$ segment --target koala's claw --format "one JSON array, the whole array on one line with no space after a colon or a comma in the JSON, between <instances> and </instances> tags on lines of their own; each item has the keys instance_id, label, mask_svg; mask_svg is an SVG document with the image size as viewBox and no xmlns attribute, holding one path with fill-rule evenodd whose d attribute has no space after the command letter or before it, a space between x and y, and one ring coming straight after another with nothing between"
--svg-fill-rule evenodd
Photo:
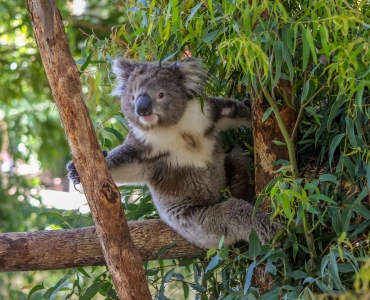
<instances>
[{"instance_id":1,"label":"koala's claw","mask_svg":"<svg viewBox=\"0 0 370 300\"><path fill-rule=\"evenodd\" d=\"M75 167L75 165L73 161L72 161L68 163L66 167L69 172L68 173L68 178L72 180L74 184L75 185L80 183L80 179L77 171Z\"/></svg>"},{"instance_id":2,"label":"koala's claw","mask_svg":"<svg viewBox=\"0 0 370 300\"><path fill-rule=\"evenodd\" d=\"M80 183L80 178L75 166L74 162L72 161L67 164L66 168L69 172L68 173L68 178L72 180L74 185L76 185ZM107 157L108 153L108 151L104 150L102 152L104 157Z\"/></svg>"}]
</instances>

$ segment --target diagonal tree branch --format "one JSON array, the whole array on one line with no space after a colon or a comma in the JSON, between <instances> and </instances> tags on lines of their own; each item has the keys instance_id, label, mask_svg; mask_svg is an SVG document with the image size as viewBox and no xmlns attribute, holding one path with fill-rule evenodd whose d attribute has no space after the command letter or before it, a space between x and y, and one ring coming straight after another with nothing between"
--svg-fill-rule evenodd
<instances>
[{"instance_id":1,"label":"diagonal tree branch","mask_svg":"<svg viewBox=\"0 0 370 300\"><path fill-rule=\"evenodd\" d=\"M94 221L105 259L120 299L152 299L147 285L140 255L131 239L124 213L121 205L120 194L109 173L84 101L79 76L79 72L71 54L66 37L65 31L61 17L54 0L27 0L28 8L41 56L54 98L58 108L70 147L73 159L80 176L85 193Z\"/></svg>"}]
</instances>

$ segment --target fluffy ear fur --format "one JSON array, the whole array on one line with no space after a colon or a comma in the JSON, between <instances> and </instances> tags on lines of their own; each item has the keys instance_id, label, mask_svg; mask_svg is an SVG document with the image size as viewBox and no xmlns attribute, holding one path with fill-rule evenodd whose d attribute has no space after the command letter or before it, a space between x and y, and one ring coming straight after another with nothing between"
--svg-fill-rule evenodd
<instances>
[{"instance_id":1,"label":"fluffy ear fur","mask_svg":"<svg viewBox=\"0 0 370 300\"><path fill-rule=\"evenodd\" d=\"M140 64L140 63L130 60L122 58L118 58L114 60L112 71L116 74L118 80L118 84L114 90L112 91L112 95L120 97L123 90L125 89L127 81L130 75Z\"/></svg>"},{"instance_id":2,"label":"fluffy ear fur","mask_svg":"<svg viewBox=\"0 0 370 300\"><path fill-rule=\"evenodd\" d=\"M182 77L182 83L188 93L192 96L201 95L203 91L203 88L206 77L206 74L202 64L201 60L191 57L184 60L175 63L175 65L179 70Z\"/></svg>"}]
</instances>

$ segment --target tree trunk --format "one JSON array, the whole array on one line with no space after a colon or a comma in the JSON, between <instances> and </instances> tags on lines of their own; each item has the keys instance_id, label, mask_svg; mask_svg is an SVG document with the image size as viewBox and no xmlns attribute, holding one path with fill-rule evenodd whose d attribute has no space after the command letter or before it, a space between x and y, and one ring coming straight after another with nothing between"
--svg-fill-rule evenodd
<instances>
[{"instance_id":1,"label":"tree trunk","mask_svg":"<svg viewBox=\"0 0 370 300\"><path fill-rule=\"evenodd\" d=\"M106 264L98 238L94 227L88 227L84 228L52 231L22 232L8 233L0 234L0 272L19 271L46 270L52 270L88 266L104 265ZM141 256L145 261L158 259L157 255L160 249L173 242L177 243L164 251L160 257L162 259L194 258L205 256L205 251L191 244L178 235L161 220L146 220L144 221L129 221L128 224L133 240Z\"/></svg>"},{"instance_id":2,"label":"tree trunk","mask_svg":"<svg viewBox=\"0 0 370 300\"><path fill-rule=\"evenodd\" d=\"M262 123L262 118L269 105L266 99L264 99L262 91L258 93L254 93L252 104L252 114L254 146L255 172L255 192L257 197L271 180L279 174L274 172L276 169L272 164L272 162L280 159L289 160L288 149L284 146L279 146L273 143L273 140L285 142L277 121L273 113ZM294 102L291 91L291 82L284 80L279 80L279 95L277 89L271 95L276 95L274 100L280 100L283 105L281 106L280 113L289 133L291 135L297 118ZM254 285L258 287L261 293L269 290L273 281L271 275L265 271L265 267L258 266L254 271L253 281ZM265 197L262 201L259 207L267 213L271 212L271 202L269 197Z\"/></svg>"},{"instance_id":3,"label":"tree trunk","mask_svg":"<svg viewBox=\"0 0 370 300\"><path fill-rule=\"evenodd\" d=\"M268 102L264 98L262 92L253 94L252 108L254 148L255 170L255 191L257 196L261 193L266 186L278 174L273 172L277 169L272 164L272 162L281 159L289 161L288 149L284 146L279 146L273 143L273 140L285 142L273 112L263 123L262 120L263 115L269 106ZM282 105L280 111L281 115L290 135L292 133L297 117L297 113L294 107L291 91L291 85L289 81L284 80L280 80L279 85L279 89L283 97L281 97L277 90L275 91L276 97L281 101ZM271 203L269 199L262 201L260 208L267 212L271 211Z\"/></svg>"},{"instance_id":4,"label":"tree trunk","mask_svg":"<svg viewBox=\"0 0 370 300\"><path fill-rule=\"evenodd\" d=\"M105 259L120 299L151 299L144 272L140 255L131 239L129 231L121 203L120 194L109 173L84 102L78 70L69 49L62 20L54 0L27 0L28 8L41 56L54 98L57 105L70 147L73 158L83 186L96 227L96 231L100 241Z\"/></svg>"}]
</instances>

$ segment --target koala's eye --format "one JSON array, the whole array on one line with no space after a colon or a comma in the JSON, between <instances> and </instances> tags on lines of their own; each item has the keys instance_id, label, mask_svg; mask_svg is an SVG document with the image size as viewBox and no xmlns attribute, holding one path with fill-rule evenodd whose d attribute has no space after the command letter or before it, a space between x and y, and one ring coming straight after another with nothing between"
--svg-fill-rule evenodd
<instances>
[{"instance_id":1,"label":"koala's eye","mask_svg":"<svg viewBox=\"0 0 370 300\"><path fill-rule=\"evenodd\" d=\"M135 97L134 96L133 94L131 98L133 101Z\"/></svg>"},{"instance_id":2,"label":"koala's eye","mask_svg":"<svg viewBox=\"0 0 370 300\"><path fill-rule=\"evenodd\" d=\"M163 98L164 96L164 92L163 94L162 92L158 94L158 98Z\"/></svg>"}]
</instances>

